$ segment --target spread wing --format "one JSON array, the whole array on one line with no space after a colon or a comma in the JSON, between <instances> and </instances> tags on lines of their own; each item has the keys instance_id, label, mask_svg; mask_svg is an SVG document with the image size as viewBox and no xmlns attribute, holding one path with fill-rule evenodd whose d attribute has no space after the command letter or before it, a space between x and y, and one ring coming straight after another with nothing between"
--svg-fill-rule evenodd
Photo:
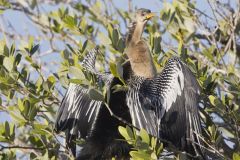
<instances>
[{"instance_id":1,"label":"spread wing","mask_svg":"<svg viewBox=\"0 0 240 160\"><path fill-rule=\"evenodd\" d=\"M57 132L62 131L66 131L69 137L68 141L70 141L72 136L75 137L80 137L85 138L94 126L93 126L98 114L100 108L103 102L99 101L93 100L89 97L88 93L88 89L82 87L81 85L70 83L69 87L66 93L58 111L55 127L55 128Z\"/></svg>"},{"instance_id":2,"label":"spread wing","mask_svg":"<svg viewBox=\"0 0 240 160\"><path fill-rule=\"evenodd\" d=\"M132 119L134 125L139 128L143 128L148 131L151 135L158 137L167 139L179 146L183 145L181 141L188 138L192 141L201 143L200 142L199 138L192 133L201 133L200 127L200 123L198 115L198 99L199 87L197 82L195 78L189 68L176 57L169 60L162 72L153 79L150 80L137 77L135 78L133 83L130 87L127 97L127 101Z\"/></svg>"},{"instance_id":3,"label":"spread wing","mask_svg":"<svg viewBox=\"0 0 240 160\"><path fill-rule=\"evenodd\" d=\"M64 131L66 135L67 146L71 148L74 155L75 153L75 145L71 141L77 138L84 138L87 136L89 136L94 129L96 120L99 112L102 106L103 105L101 101L97 101L90 98L88 94L88 89L78 84L70 83L67 91L63 99L57 114L57 118L55 124L55 129L57 132ZM85 58L82 62L82 66L86 71L90 72L95 75L99 81L105 81L106 83L110 83L112 79L112 76L107 74L102 74L96 71L95 67L96 55L99 49L93 49L87 54Z\"/></svg>"}]
</instances>

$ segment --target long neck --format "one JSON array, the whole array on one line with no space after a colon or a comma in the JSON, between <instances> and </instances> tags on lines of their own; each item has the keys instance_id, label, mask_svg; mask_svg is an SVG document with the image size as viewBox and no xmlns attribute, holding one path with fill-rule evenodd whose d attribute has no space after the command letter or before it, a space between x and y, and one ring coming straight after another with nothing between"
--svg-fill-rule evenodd
<instances>
[{"instance_id":1,"label":"long neck","mask_svg":"<svg viewBox=\"0 0 240 160\"><path fill-rule=\"evenodd\" d=\"M144 27L144 25L137 23L134 30L132 37L131 42L135 42L136 43L141 40L142 35Z\"/></svg>"},{"instance_id":2,"label":"long neck","mask_svg":"<svg viewBox=\"0 0 240 160\"><path fill-rule=\"evenodd\" d=\"M140 25L136 24L134 31L132 32L131 39L129 39L127 46L127 54L129 58L131 65L131 67L135 75L147 78L151 78L155 77L156 73L156 69L154 65L152 57L149 49L148 46L144 40L141 40L142 32L143 34L144 25Z\"/></svg>"}]
</instances>

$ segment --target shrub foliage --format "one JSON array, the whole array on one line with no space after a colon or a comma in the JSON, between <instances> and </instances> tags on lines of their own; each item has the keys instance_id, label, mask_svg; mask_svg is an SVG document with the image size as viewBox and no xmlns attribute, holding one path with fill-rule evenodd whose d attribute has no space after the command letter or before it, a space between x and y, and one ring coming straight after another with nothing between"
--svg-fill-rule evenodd
<instances>
[{"instance_id":1,"label":"shrub foliage","mask_svg":"<svg viewBox=\"0 0 240 160\"><path fill-rule=\"evenodd\" d=\"M23 158L40 159L55 159L64 155L73 158L63 145L64 134L58 135L54 132L53 126L57 110L69 82L84 84L94 88L96 81L83 73L80 62L89 50L98 45L103 54L98 57L96 66L100 72L111 71L114 76L121 77L121 69L119 57L123 56L125 46L126 28L133 14L132 1L127 4L128 8L118 7L117 2L109 1L94 1L87 0L83 3L79 1L50 0L44 1L30 0L24 1L0 0L0 96L0 159L19 159ZM208 150L225 159L240 160L240 79L240 6L239 1L220 2L207 0L203 2L207 9L202 10L194 1L186 0L174 0L170 2L166 1L159 2L161 7L157 12L157 16L147 26L144 36L148 42L159 72L170 56L178 54L195 74L202 89L200 106L204 137ZM129 153L133 159L156 159L164 149L161 143L155 138L149 136L143 129L136 135L136 131L129 127L125 128L120 126L119 131L123 136L135 149ZM104 87L97 91L99 97L105 93ZM19 24L14 23L17 18L13 18L16 14L18 18ZM181 159L180 153L175 159Z\"/></svg>"}]
</instances>

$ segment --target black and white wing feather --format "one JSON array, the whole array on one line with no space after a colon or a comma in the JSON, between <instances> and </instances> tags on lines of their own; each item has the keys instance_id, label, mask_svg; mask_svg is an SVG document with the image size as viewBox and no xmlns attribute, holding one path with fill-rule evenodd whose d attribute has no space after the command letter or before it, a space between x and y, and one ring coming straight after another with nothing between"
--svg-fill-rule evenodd
<instances>
[{"instance_id":1,"label":"black and white wing feather","mask_svg":"<svg viewBox=\"0 0 240 160\"><path fill-rule=\"evenodd\" d=\"M167 63L165 67L162 72L153 79L145 79L141 77L134 77L130 84L130 88L127 95L127 102L130 112L133 124L135 126L139 128L143 128L148 131L151 135L161 138L165 138L173 142L181 147L182 139L189 139L195 142L200 142L199 138L192 133L200 133L200 123L198 115L198 99L199 87L197 82L194 76L187 66L177 57L172 57Z\"/></svg>"},{"instance_id":2,"label":"black and white wing feather","mask_svg":"<svg viewBox=\"0 0 240 160\"><path fill-rule=\"evenodd\" d=\"M95 67L96 59L98 53L100 53L100 51L98 47L95 48L88 52L88 53L81 63L81 65L85 71L89 72L95 75L98 81L98 82L103 81L104 81L104 84L105 82L108 87L111 83L113 78L113 75L112 74L102 73L97 71Z\"/></svg>"},{"instance_id":3,"label":"black and white wing feather","mask_svg":"<svg viewBox=\"0 0 240 160\"><path fill-rule=\"evenodd\" d=\"M69 87L63 99L57 114L57 118L55 124L55 130L58 132L65 131L67 144L70 144L72 140L79 137L84 138L87 136L89 136L94 128L99 111L103 105L101 101L97 101L90 98L88 94L88 89L78 84L70 83ZM96 71L95 66L96 56L98 52L98 49L93 49L86 55L85 59L81 63L83 68L87 71L95 74L98 80L106 81L106 83L110 83L112 78L111 75L106 74L102 74Z\"/></svg>"},{"instance_id":4,"label":"black and white wing feather","mask_svg":"<svg viewBox=\"0 0 240 160\"><path fill-rule=\"evenodd\" d=\"M82 137L82 138L86 137L91 130L97 117L100 108L103 102L99 101L91 100L88 94L88 89L84 88L81 86L77 84L70 83L69 87L65 96L58 111L55 127L56 131L66 131L70 139L67 141L70 141L72 136L75 137Z\"/></svg>"}]
</instances>

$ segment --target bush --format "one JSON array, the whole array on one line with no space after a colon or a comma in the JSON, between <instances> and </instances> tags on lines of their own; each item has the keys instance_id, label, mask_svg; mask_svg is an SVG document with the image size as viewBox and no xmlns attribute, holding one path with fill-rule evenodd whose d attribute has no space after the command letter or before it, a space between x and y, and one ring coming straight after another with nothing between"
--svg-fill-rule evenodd
<instances>
[{"instance_id":1,"label":"bush","mask_svg":"<svg viewBox=\"0 0 240 160\"><path fill-rule=\"evenodd\" d=\"M0 26L0 113L0 157L4 159L20 159L24 158L39 159L55 159L63 155L73 158L66 149L63 141L64 135L56 135L53 129L56 112L70 80L74 83L84 83L81 68L79 62L89 50L98 45L104 56L98 56L97 66L100 71L104 71L109 68L110 63L112 73L118 75L117 65L118 57L122 56L125 47L124 40L126 30L124 28L133 13L124 10L111 1L107 2L87 1L85 3L59 0L55 1L38 1L34 0L22 1L12 1L0 0L0 11L2 24ZM205 5L209 8L204 11L198 8L195 2L187 0L174 0L170 3L166 1L162 2L163 7L160 11L159 18L155 18L146 28L146 35L158 69L162 68L169 57L176 54L180 55L196 76L202 89L200 108L204 131L204 137L209 149L222 158L240 160L240 69L239 64L240 50L239 37L240 26L239 1L233 1L226 3L215 1L208 1ZM157 159L164 147L155 139L142 130L138 136L135 131L130 128L119 127L119 131L136 150L129 152L133 159ZM13 20L12 16L17 14L15 20L19 17L23 17L27 30L22 29L21 34L16 30L22 26L12 26Z\"/></svg>"}]
</instances>

